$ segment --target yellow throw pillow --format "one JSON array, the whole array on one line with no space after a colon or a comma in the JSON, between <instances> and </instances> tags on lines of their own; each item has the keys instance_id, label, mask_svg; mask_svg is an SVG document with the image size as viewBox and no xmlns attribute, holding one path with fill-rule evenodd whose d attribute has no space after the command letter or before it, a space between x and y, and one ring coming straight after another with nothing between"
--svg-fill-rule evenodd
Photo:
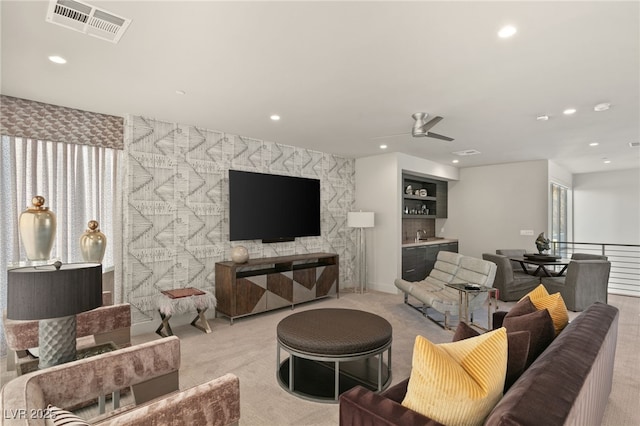
<instances>
[{"instance_id":1,"label":"yellow throw pillow","mask_svg":"<svg viewBox=\"0 0 640 426\"><path fill-rule=\"evenodd\" d=\"M539 286L534 289L526 295L519 300L521 301L527 297L529 297L532 302L536 299L547 296L549 296L549 294L543 284L540 284Z\"/></svg>"},{"instance_id":2,"label":"yellow throw pillow","mask_svg":"<svg viewBox=\"0 0 640 426\"><path fill-rule=\"evenodd\" d=\"M505 380L507 365L507 333L504 327L481 335L452 343L434 344L422 336L417 336L414 347L411 372L406 395L401 405L448 426L481 425L486 417L501 398Z\"/></svg>"},{"instance_id":3,"label":"yellow throw pillow","mask_svg":"<svg viewBox=\"0 0 640 426\"><path fill-rule=\"evenodd\" d=\"M553 322L556 336L568 325L569 320L567 308L561 295L559 292L550 295L544 286L541 284L521 299L529 297L534 306L539 310L546 309L548 310Z\"/></svg>"},{"instance_id":4,"label":"yellow throw pillow","mask_svg":"<svg viewBox=\"0 0 640 426\"><path fill-rule=\"evenodd\" d=\"M545 296L534 299L532 297L531 301L538 310L546 309L548 310L553 322L556 336L568 325L569 320L567 308L560 293L556 293Z\"/></svg>"}]
</instances>

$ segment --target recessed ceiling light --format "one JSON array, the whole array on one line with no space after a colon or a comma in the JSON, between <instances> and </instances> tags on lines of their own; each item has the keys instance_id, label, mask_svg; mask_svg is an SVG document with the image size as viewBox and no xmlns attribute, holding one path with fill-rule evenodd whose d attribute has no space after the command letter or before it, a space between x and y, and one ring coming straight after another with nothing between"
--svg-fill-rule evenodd
<instances>
[{"instance_id":1,"label":"recessed ceiling light","mask_svg":"<svg viewBox=\"0 0 640 426\"><path fill-rule=\"evenodd\" d=\"M610 109L611 105L610 103L601 103L594 106L594 111L598 112L605 111L609 109Z\"/></svg>"},{"instance_id":2,"label":"recessed ceiling light","mask_svg":"<svg viewBox=\"0 0 640 426\"><path fill-rule=\"evenodd\" d=\"M453 161L452 159L452 163L456 164L460 162L459 161L458 159L454 159Z\"/></svg>"},{"instance_id":3,"label":"recessed ceiling light","mask_svg":"<svg viewBox=\"0 0 640 426\"><path fill-rule=\"evenodd\" d=\"M599 145L599 143L597 142L593 142L588 145L594 147Z\"/></svg>"},{"instance_id":4,"label":"recessed ceiling light","mask_svg":"<svg viewBox=\"0 0 640 426\"><path fill-rule=\"evenodd\" d=\"M508 38L512 36L517 32L516 28L510 25L507 25L499 30L498 35L501 38Z\"/></svg>"},{"instance_id":5,"label":"recessed ceiling light","mask_svg":"<svg viewBox=\"0 0 640 426\"><path fill-rule=\"evenodd\" d=\"M281 117L278 115L274 115L276 114L270 116L270 118L271 120L276 121L280 120Z\"/></svg>"},{"instance_id":6,"label":"recessed ceiling light","mask_svg":"<svg viewBox=\"0 0 640 426\"><path fill-rule=\"evenodd\" d=\"M387 149L387 145L383 144L381 146L380 144L380 149Z\"/></svg>"},{"instance_id":7,"label":"recessed ceiling light","mask_svg":"<svg viewBox=\"0 0 640 426\"><path fill-rule=\"evenodd\" d=\"M567 115L571 115L575 113L577 110L574 108L568 108L563 111L563 114Z\"/></svg>"},{"instance_id":8,"label":"recessed ceiling light","mask_svg":"<svg viewBox=\"0 0 640 426\"><path fill-rule=\"evenodd\" d=\"M176 90L175 93L179 95L185 95L186 93L185 91L181 90Z\"/></svg>"},{"instance_id":9,"label":"recessed ceiling light","mask_svg":"<svg viewBox=\"0 0 640 426\"><path fill-rule=\"evenodd\" d=\"M536 120L541 121L545 121L549 120L549 116L547 115L541 115L536 117Z\"/></svg>"},{"instance_id":10,"label":"recessed ceiling light","mask_svg":"<svg viewBox=\"0 0 640 426\"><path fill-rule=\"evenodd\" d=\"M611 162L611 160L607 159L605 159L603 160L604 164L610 164Z\"/></svg>"},{"instance_id":11,"label":"recessed ceiling light","mask_svg":"<svg viewBox=\"0 0 640 426\"><path fill-rule=\"evenodd\" d=\"M67 62L66 59L62 58L61 56L53 55L51 56L49 56L48 59L52 62L56 63L57 64L64 64Z\"/></svg>"}]
</instances>

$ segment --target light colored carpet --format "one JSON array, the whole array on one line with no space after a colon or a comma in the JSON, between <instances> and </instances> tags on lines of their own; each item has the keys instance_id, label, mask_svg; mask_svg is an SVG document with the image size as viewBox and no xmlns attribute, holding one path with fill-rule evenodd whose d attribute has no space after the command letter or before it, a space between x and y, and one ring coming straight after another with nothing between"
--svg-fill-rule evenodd
<instances>
[{"instance_id":1,"label":"light colored carpet","mask_svg":"<svg viewBox=\"0 0 640 426\"><path fill-rule=\"evenodd\" d=\"M240 380L241 406L241 425L338 425L338 405L306 401L290 394L280 387L276 378L276 327L279 321L294 312L310 309L333 307L364 310L380 315L389 321L393 328L392 361L393 384L407 377L410 371L412 348L416 334L420 333L437 342L451 341L452 332L445 331L402 303L401 297L371 293L360 294L342 293L339 299L329 298L296 306L294 310L285 309L235 320L232 326L227 319L219 318L210 321L213 332L207 335L188 325L174 328L174 334L180 337L182 358L180 373L180 385L183 389L229 372L238 376ZM159 337L151 333L134 337L135 343Z\"/></svg>"},{"instance_id":2,"label":"light colored carpet","mask_svg":"<svg viewBox=\"0 0 640 426\"><path fill-rule=\"evenodd\" d=\"M386 318L393 327L392 362L393 384L407 378L410 372L411 358L415 335L420 334L437 343L450 341L454 333L442 329L402 303L402 296L374 292L358 294L344 292L339 299L329 298L297 306L294 310L286 309L238 319L231 326L227 319L219 318L210 320L213 333L205 334L190 325L173 326L173 331L181 340L180 388L185 389L230 372L239 377L241 390L241 425L255 426L272 425L338 425L338 405L306 401L290 394L279 386L276 377L276 327L279 321L292 313L304 310L331 307L366 310ZM640 352L640 298L609 295L609 303L620 309L619 332L612 392L602 425L608 426L636 426L640 424L640 411L637 406L640 399L640 364L637 357ZM152 332L132 336L134 344L161 338ZM476 321L481 324L487 324L486 308L476 312ZM15 373L7 373L2 359L2 382L14 377ZM500 309L507 310L515 303L500 302ZM123 403L127 404L129 396L124 396ZM155 329L156 324L150 324L149 329ZM570 313L571 319L579 313Z\"/></svg>"},{"instance_id":3,"label":"light colored carpet","mask_svg":"<svg viewBox=\"0 0 640 426\"><path fill-rule=\"evenodd\" d=\"M409 376L413 346L416 335L420 334L437 343L452 341L453 332L444 330L401 302L403 296L372 292L364 294L342 293L339 299L329 298L298 306L293 310L285 309L236 320L231 326L227 319L219 318L210 321L213 332L207 335L188 325L174 328L174 333L181 338L182 363L180 373L180 387L186 388L230 372L240 377L241 395L241 425L338 425L338 405L306 401L289 394L279 386L276 377L276 327L279 321L293 312L309 309L332 307L366 310L388 319L393 328L392 361L393 380L392 385ZM621 309L619 334L613 388L603 423L607 426L640 425L640 413L637 408L640 400L640 367L637 356L640 351L640 299L611 295L609 303ZM476 321L486 326L487 316L486 308L476 312ZM158 338L154 333L133 337L135 343ZM515 303L499 302L500 309L507 310ZM570 318L574 318L579 313L570 313Z\"/></svg>"}]
</instances>

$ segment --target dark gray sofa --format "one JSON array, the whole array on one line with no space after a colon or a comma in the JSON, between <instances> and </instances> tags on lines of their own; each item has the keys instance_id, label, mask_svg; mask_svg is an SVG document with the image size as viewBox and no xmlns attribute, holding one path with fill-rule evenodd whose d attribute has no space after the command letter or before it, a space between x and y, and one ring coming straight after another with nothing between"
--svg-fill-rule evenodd
<instances>
[{"instance_id":1,"label":"dark gray sofa","mask_svg":"<svg viewBox=\"0 0 640 426\"><path fill-rule=\"evenodd\" d=\"M539 426L574 425L579 426L600 425L611 389L618 325L618 308L601 303L595 303L586 309L565 328L505 394L485 420L484 425L514 426L519 425ZM407 386L408 379L379 394L358 386L340 395L340 424L358 426L371 425L423 425L436 426L441 424L401 405Z\"/></svg>"}]
</instances>

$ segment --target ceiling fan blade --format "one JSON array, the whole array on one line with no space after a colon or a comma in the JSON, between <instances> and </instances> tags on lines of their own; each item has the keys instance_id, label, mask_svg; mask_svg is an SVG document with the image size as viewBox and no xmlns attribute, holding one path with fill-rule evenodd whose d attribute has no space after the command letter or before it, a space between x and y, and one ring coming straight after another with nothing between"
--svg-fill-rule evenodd
<instances>
[{"instance_id":1,"label":"ceiling fan blade","mask_svg":"<svg viewBox=\"0 0 640 426\"><path fill-rule=\"evenodd\" d=\"M444 118L440 116L437 116L432 119L424 124L421 128L422 132L425 132L434 126Z\"/></svg>"},{"instance_id":2,"label":"ceiling fan blade","mask_svg":"<svg viewBox=\"0 0 640 426\"><path fill-rule=\"evenodd\" d=\"M427 132L426 136L429 137L443 140L448 141L453 141L454 139L449 137L437 134L431 132Z\"/></svg>"},{"instance_id":3,"label":"ceiling fan blade","mask_svg":"<svg viewBox=\"0 0 640 426\"><path fill-rule=\"evenodd\" d=\"M409 132L404 133L395 134L380 136L373 137L370 139L374 140L377 139L389 138L394 137L407 135L412 134Z\"/></svg>"}]
</instances>

